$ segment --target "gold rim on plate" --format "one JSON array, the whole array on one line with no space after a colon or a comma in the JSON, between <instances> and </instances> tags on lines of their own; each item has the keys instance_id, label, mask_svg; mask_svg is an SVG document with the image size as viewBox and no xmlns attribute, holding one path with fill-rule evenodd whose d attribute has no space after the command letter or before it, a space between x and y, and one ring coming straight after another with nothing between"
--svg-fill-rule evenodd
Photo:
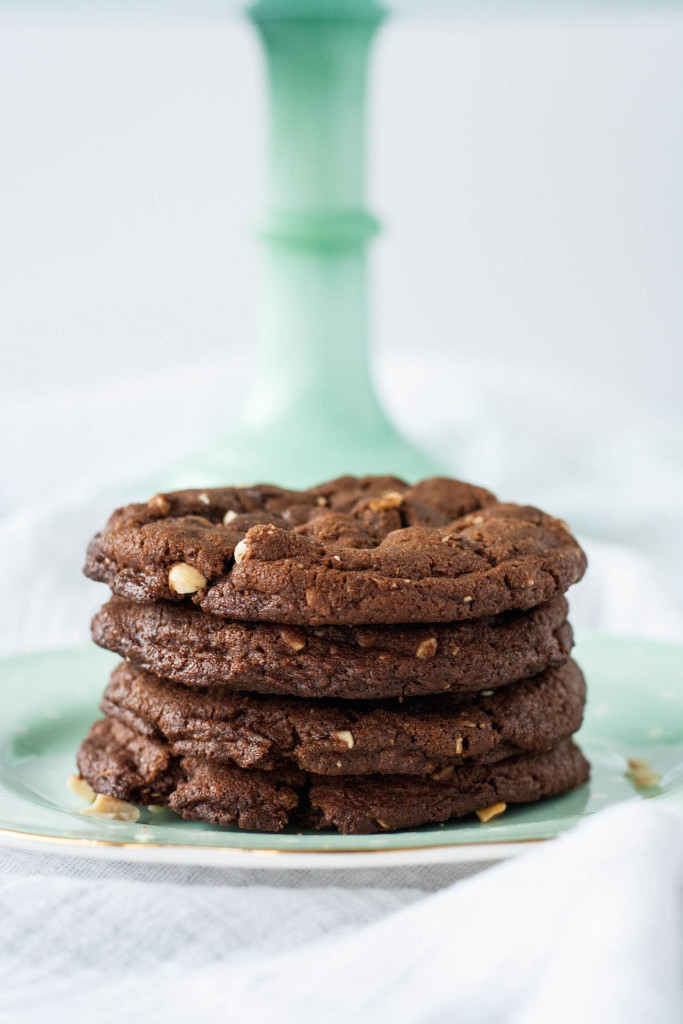
<instances>
[{"instance_id":1,"label":"gold rim on plate","mask_svg":"<svg viewBox=\"0 0 683 1024\"><path fill-rule=\"evenodd\" d=\"M240 853L270 856L278 855L325 854L389 854L444 849L461 849L471 847L490 846L494 848L502 845L511 846L520 846L544 842L553 837L513 840L495 840L485 843L471 842L422 845L406 847L368 850L361 847L345 849L292 850L257 849L245 847L215 846L180 843L124 842L76 837L72 838L50 835L45 835L4 828L0 828L0 835L40 842L69 845L105 847L115 847L123 849L153 849L215 851L221 853Z\"/></svg>"}]
</instances>

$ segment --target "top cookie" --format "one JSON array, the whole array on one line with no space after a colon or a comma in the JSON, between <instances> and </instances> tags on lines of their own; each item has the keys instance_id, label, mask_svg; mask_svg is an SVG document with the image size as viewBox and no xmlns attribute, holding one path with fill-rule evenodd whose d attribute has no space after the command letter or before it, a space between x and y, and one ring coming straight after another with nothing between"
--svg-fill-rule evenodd
<instances>
[{"instance_id":1,"label":"top cookie","mask_svg":"<svg viewBox=\"0 0 683 1024\"><path fill-rule=\"evenodd\" d=\"M564 523L532 507L499 503L491 492L447 477L424 480L412 487L395 477L344 477L298 492L267 485L158 494L146 503L119 508L89 546L85 574L110 585L114 593L140 602L191 599L207 612L235 619L309 625L329 625L458 621L537 605L564 591L585 573L586 557Z\"/></svg>"}]
</instances>

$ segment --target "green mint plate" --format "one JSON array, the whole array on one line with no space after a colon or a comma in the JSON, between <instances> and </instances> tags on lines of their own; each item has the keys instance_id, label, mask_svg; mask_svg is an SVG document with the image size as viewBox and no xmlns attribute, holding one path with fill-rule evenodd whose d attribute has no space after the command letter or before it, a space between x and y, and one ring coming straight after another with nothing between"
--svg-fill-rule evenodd
<instances>
[{"instance_id":1,"label":"green mint plate","mask_svg":"<svg viewBox=\"0 0 683 1024\"><path fill-rule=\"evenodd\" d=\"M244 867L328 867L500 859L520 851L530 842L555 837L585 816L616 802L654 798L683 809L683 645L579 632L576 655L588 679L589 699L585 722L577 739L592 763L592 781L572 794L527 806L510 807L502 817L484 825L473 816L451 823L380 835L348 836L321 832L262 834L185 821L167 810L160 813L143 810L138 823L94 819L78 814L83 803L67 789L66 779L74 769L75 750L94 718L107 675L118 659L94 646L11 657L0 661L0 689L4 712L0 726L0 842L19 847L43 845L54 852L126 859ZM637 791L627 773L628 758L644 758L662 778L655 788Z\"/></svg>"}]
</instances>

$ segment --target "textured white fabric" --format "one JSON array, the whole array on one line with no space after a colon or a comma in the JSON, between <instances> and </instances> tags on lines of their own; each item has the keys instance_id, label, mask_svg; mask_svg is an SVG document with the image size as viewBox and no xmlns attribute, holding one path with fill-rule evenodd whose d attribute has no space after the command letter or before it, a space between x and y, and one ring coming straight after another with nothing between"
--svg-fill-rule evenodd
<instances>
[{"instance_id":1,"label":"textured white fabric","mask_svg":"<svg viewBox=\"0 0 683 1024\"><path fill-rule=\"evenodd\" d=\"M94 879L88 867L83 878L7 872L0 883L0 1018L18 1024L49 1020L53 1024L95 1019L101 1024L143 1020L147 1022L222 1022L346 1024L354 1019L372 1024L439 1024L459 1020L474 1024L612 1024L677 1024L683 1011L683 833L680 816L636 800L596 816L563 838L424 898L416 889L322 887L313 873L307 888L271 887L265 873L260 886L239 887L233 878L205 880L200 876L181 886L168 881Z\"/></svg>"}]
</instances>

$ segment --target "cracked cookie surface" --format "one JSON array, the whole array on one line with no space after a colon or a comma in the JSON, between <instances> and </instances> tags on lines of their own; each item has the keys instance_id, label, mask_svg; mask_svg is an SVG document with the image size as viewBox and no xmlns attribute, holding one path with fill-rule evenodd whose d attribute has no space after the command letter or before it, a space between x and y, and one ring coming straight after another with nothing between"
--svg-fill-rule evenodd
<instances>
[{"instance_id":1,"label":"cracked cookie surface","mask_svg":"<svg viewBox=\"0 0 683 1024\"><path fill-rule=\"evenodd\" d=\"M139 803L166 804L186 818L262 831L278 831L289 825L319 829L335 829L343 833L373 833L450 820L501 802L509 804L530 802L576 789L589 778L589 766L578 747L567 740L550 751L508 758L493 765L465 764L444 778L402 775L330 776L311 775L292 767L269 771L248 770L202 759L173 757L167 745L141 736L118 722L106 718L94 724L78 752L79 771L96 792Z\"/></svg>"},{"instance_id":2,"label":"cracked cookie surface","mask_svg":"<svg viewBox=\"0 0 683 1024\"><path fill-rule=\"evenodd\" d=\"M504 688L475 695L464 701L451 696L379 702L327 701L235 693L218 686L205 691L174 684L125 663L114 670L100 707L103 713L151 739L167 743L173 755L231 762L243 768L270 770L290 763L315 774L426 774L449 770L465 761L489 763L524 752L540 752L552 748L580 728L585 700L585 683L580 668L570 660L563 665Z\"/></svg>"},{"instance_id":3,"label":"cracked cookie surface","mask_svg":"<svg viewBox=\"0 0 683 1024\"><path fill-rule=\"evenodd\" d=\"M207 612L232 619L303 625L341 625L460 621L498 614L511 609L530 609L562 593L584 574L586 557L564 523L533 507L499 503L489 491L447 477L424 480L412 487L395 477L344 477L298 493L267 485L158 494L145 504L120 508L89 546L85 570L89 577L108 583L115 594L140 602L192 600Z\"/></svg>"}]
</instances>

